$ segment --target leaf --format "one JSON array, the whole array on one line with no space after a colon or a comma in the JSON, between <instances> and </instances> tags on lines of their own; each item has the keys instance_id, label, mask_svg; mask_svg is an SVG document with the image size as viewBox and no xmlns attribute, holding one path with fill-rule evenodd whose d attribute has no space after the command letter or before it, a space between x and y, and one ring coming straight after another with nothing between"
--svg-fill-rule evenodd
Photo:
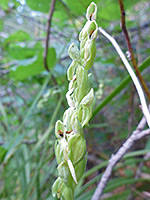
<instances>
[{"instance_id":1,"label":"leaf","mask_svg":"<svg viewBox=\"0 0 150 200\"><path fill-rule=\"evenodd\" d=\"M9 0L0 0L0 8L2 8L4 10L8 10L8 4Z\"/></svg>"},{"instance_id":2,"label":"leaf","mask_svg":"<svg viewBox=\"0 0 150 200\"><path fill-rule=\"evenodd\" d=\"M10 44L12 44L16 42L21 42L31 40L31 38L29 34L25 32L20 30L21 31L18 31L9 36L5 41L4 44L5 47L9 45Z\"/></svg>"},{"instance_id":3,"label":"leaf","mask_svg":"<svg viewBox=\"0 0 150 200\"><path fill-rule=\"evenodd\" d=\"M109 26L110 26L110 21L115 20L120 20L120 11L119 4L117 0L107 0L103 1L95 0L94 3L97 4L97 11L98 9L97 18L97 22L101 21L100 22L100 26L104 27ZM89 0L75 0L77 1L64 0L64 3L65 1L67 7L68 7L70 12L74 14L75 16L79 16L84 14L86 13L86 9L89 5L92 2ZM140 1L141 0L126 0L125 3L125 9L127 10L131 8L134 4Z\"/></svg>"},{"instance_id":4,"label":"leaf","mask_svg":"<svg viewBox=\"0 0 150 200\"><path fill-rule=\"evenodd\" d=\"M6 148L5 148L2 146L0 146L0 163L2 163L4 159L5 155L7 151Z\"/></svg>"},{"instance_id":5,"label":"leaf","mask_svg":"<svg viewBox=\"0 0 150 200\"><path fill-rule=\"evenodd\" d=\"M23 80L29 77L40 73L45 70L43 62L43 51L41 51L38 55L37 59L32 63L28 65L21 65L17 67L15 71L11 71L10 73L10 77L11 77L17 80ZM48 52L48 64L49 68L53 68L55 66L56 60L56 53L54 48L50 48Z\"/></svg>"},{"instance_id":6,"label":"leaf","mask_svg":"<svg viewBox=\"0 0 150 200\"><path fill-rule=\"evenodd\" d=\"M27 58L31 58L35 56L36 54L37 56L39 52L42 51L42 47L39 48L39 50L37 46L36 46L32 48L25 47L15 46L13 47L9 47L9 48L7 52L12 59L18 59L16 60L20 59L24 59L25 60Z\"/></svg>"},{"instance_id":7,"label":"leaf","mask_svg":"<svg viewBox=\"0 0 150 200\"><path fill-rule=\"evenodd\" d=\"M131 184L135 184L134 183L142 181L142 179L127 178L123 177L124 178L120 177L122 178L117 178L109 181L108 185L104 191L105 192L109 192L123 185L126 185L127 186Z\"/></svg>"},{"instance_id":8,"label":"leaf","mask_svg":"<svg viewBox=\"0 0 150 200\"><path fill-rule=\"evenodd\" d=\"M44 12L48 12L49 10L50 5L51 1L45 0L40 1L42 0L35 0L37 1L33 0L28 0L26 1L28 6L33 10Z\"/></svg>"},{"instance_id":9,"label":"leaf","mask_svg":"<svg viewBox=\"0 0 150 200\"><path fill-rule=\"evenodd\" d=\"M90 0L85 0L87 1L83 0L77 1L64 0L64 1L70 10L70 11L76 15L81 15L86 12L86 8L88 7L91 2Z\"/></svg>"},{"instance_id":10,"label":"leaf","mask_svg":"<svg viewBox=\"0 0 150 200\"><path fill-rule=\"evenodd\" d=\"M2 19L0 19L0 31L4 30L3 29L4 24Z\"/></svg>"}]
</instances>

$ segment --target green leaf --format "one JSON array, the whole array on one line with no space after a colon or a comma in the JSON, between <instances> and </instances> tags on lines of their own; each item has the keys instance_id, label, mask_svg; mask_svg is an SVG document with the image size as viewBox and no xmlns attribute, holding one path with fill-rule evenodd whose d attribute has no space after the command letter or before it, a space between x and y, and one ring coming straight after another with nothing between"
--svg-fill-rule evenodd
<instances>
[{"instance_id":1,"label":"green leaf","mask_svg":"<svg viewBox=\"0 0 150 200\"><path fill-rule=\"evenodd\" d=\"M36 55L38 56L39 53L43 51L43 50L42 46L38 43L33 47L31 48L24 46L26 47L22 47L17 45L12 44L14 45L9 45L7 52L10 57L14 59L22 59L31 58L35 56Z\"/></svg>"},{"instance_id":2,"label":"green leaf","mask_svg":"<svg viewBox=\"0 0 150 200\"><path fill-rule=\"evenodd\" d=\"M0 31L4 30L3 29L3 24L4 26L3 22L3 21L4 20L0 19Z\"/></svg>"},{"instance_id":3,"label":"green leaf","mask_svg":"<svg viewBox=\"0 0 150 200\"><path fill-rule=\"evenodd\" d=\"M50 5L51 1L45 0L40 1L42 0L35 0L37 1L33 0L28 0L26 1L28 6L33 10L44 12L48 12L49 10Z\"/></svg>"},{"instance_id":4,"label":"green leaf","mask_svg":"<svg viewBox=\"0 0 150 200\"><path fill-rule=\"evenodd\" d=\"M9 0L0 0L0 8L2 8L4 10L8 10L8 4Z\"/></svg>"},{"instance_id":5,"label":"green leaf","mask_svg":"<svg viewBox=\"0 0 150 200\"><path fill-rule=\"evenodd\" d=\"M4 159L5 155L7 151L3 146L0 146L0 163L2 163Z\"/></svg>"},{"instance_id":6,"label":"green leaf","mask_svg":"<svg viewBox=\"0 0 150 200\"><path fill-rule=\"evenodd\" d=\"M83 0L77 1L64 0L64 1L70 10L70 11L76 15L80 15L86 12L86 8L88 7L91 2L90 0L85 0L87 1Z\"/></svg>"},{"instance_id":7,"label":"green leaf","mask_svg":"<svg viewBox=\"0 0 150 200\"><path fill-rule=\"evenodd\" d=\"M20 30L21 31L18 31L14 33L7 38L4 43L5 46L7 46L16 42L21 42L31 40L31 38L29 34L25 32Z\"/></svg>"},{"instance_id":8,"label":"green leaf","mask_svg":"<svg viewBox=\"0 0 150 200\"><path fill-rule=\"evenodd\" d=\"M23 80L29 77L40 73L45 70L43 62L43 51L41 51L38 55L37 59L32 63L28 65L21 65L17 67L16 67L15 71L11 71L10 73L10 77L11 77L17 80ZM50 48L48 52L48 64L49 68L53 68L55 66L56 60L56 53L54 48Z\"/></svg>"},{"instance_id":9,"label":"green leaf","mask_svg":"<svg viewBox=\"0 0 150 200\"><path fill-rule=\"evenodd\" d=\"M130 178L126 178L122 177L124 178L117 178L109 181L108 185L104 191L105 192L109 192L123 185L127 185L125 186L132 184L137 183L135 182L139 182L145 179L136 179L132 178L128 179Z\"/></svg>"}]
</instances>

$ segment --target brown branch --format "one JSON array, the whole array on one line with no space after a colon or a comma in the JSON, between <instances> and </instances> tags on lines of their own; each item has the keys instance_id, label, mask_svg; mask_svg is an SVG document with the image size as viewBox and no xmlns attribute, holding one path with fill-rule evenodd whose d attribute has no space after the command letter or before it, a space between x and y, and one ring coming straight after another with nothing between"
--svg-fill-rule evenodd
<instances>
[{"instance_id":1,"label":"brown branch","mask_svg":"<svg viewBox=\"0 0 150 200\"><path fill-rule=\"evenodd\" d=\"M47 22L46 33L45 48L43 56L44 66L47 71L50 72L49 68L48 67L47 60L48 50L50 38L50 34L51 24L53 14L55 6L55 4L56 0L52 0L51 4L50 5L50 9ZM53 75L52 73L52 78L55 84L56 86L57 84L57 82L54 76Z\"/></svg>"},{"instance_id":2,"label":"brown branch","mask_svg":"<svg viewBox=\"0 0 150 200\"><path fill-rule=\"evenodd\" d=\"M126 28L125 15L125 11L124 7L123 0L119 0L120 9L121 15L121 27L125 36L126 42L127 42L127 46L131 56L131 60L134 68L141 84L142 85L145 92L146 93L149 100L150 102L150 93L148 88L141 74L137 65L137 63L135 59L131 44L128 32Z\"/></svg>"},{"instance_id":3,"label":"brown branch","mask_svg":"<svg viewBox=\"0 0 150 200\"><path fill-rule=\"evenodd\" d=\"M109 163L98 185L92 198L92 200L99 200L102 195L105 188L109 180L112 173L113 169L116 165L122 158L126 153L134 144L136 141L141 139L146 136L150 135L150 129L148 129L141 131L141 127L143 129L146 124L146 120L145 117L143 117L136 129L132 134L125 142L120 148L116 154L112 155L109 161Z\"/></svg>"},{"instance_id":4,"label":"brown branch","mask_svg":"<svg viewBox=\"0 0 150 200\"><path fill-rule=\"evenodd\" d=\"M48 51L50 36L50 30L51 26L52 16L54 11L55 1L57 0L52 0L50 7L50 11L48 16L46 32L47 32L46 37L45 44L44 59L44 64L45 68L49 73L49 69L47 63L47 59Z\"/></svg>"}]
</instances>

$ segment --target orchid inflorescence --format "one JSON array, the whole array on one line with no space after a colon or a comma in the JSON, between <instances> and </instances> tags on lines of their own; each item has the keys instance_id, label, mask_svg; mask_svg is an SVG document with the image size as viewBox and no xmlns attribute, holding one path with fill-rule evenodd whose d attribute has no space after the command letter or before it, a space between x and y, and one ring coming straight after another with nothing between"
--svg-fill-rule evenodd
<instances>
[{"instance_id":1,"label":"orchid inflorescence","mask_svg":"<svg viewBox=\"0 0 150 200\"><path fill-rule=\"evenodd\" d=\"M86 142L84 138L83 129L84 126L87 125L92 115L92 110L94 99L94 93L93 88L90 87L90 74L88 74L88 70L92 67L96 52L96 47L95 40L97 36L98 26L97 28L96 18L97 8L96 4L92 2L87 9L86 17L87 21L85 25L79 35L80 47L80 51L76 44L72 43L69 48L68 53L72 60L72 62L69 67L67 71L67 77L70 82L69 85L68 91L66 95L69 107L65 112L63 116L63 121L57 120L55 127L55 134L57 139L55 143L55 154L58 165L58 176L59 176L52 186L52 192L53 196L58 198L62 200L73 200L74 190L82 176L85 170L87 159L86 146Z\"/></svg>"}]
</instances>

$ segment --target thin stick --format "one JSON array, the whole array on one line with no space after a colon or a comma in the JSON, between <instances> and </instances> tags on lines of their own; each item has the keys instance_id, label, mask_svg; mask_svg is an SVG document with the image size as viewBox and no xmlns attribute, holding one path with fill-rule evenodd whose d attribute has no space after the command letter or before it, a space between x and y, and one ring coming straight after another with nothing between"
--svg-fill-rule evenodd
<instances>
[{"instance_id":1,"label":"thin stick","mask_svg":"<svg viewBox=\"0 0 150 200\"><path fill-rule=\"evenodd\" d=\"M47 60L48 50L50 38L50 34L51 24L53 14L55 6L55 4L56 0L52 0L51 4L50 5L50 9L47 22L46 32L45 47L43 57L44 66L47 71L50 72L50 69L48 67ZM56 86L57 84L57 82L54 76L53 75L52 73L52 79L55 84Z\"/></svg>"},{"instance_id":2,"label":"thin stick","mask_svg":"<svg viewBox=\"0 0 150 200\"><path fill-rule=\"evenodd\" d=\"M142 85L145 92L146 93L149 100L150 102L150 93L148 88L141 74L137 65L136 58L135 60L134 54L132 48L132 47L129 36L126 26L125 17L125 11L124 7L123 0L119 0L120 9L121 15L121 25L123 32L124 33L127 44L127 46L131 56L131 60L134 68L141 84Z\"/></svg>"},{"instance_id":3,"label":"thin stick","mask_svg":"<svg viewBox=\"0 0 150 200\"><path fill-rule=\"evenodd\" d=\"M147 106L144 94L140 84L134 72L131 67L122 51L117 43L113 37L112 37L107 33L100 27L99 26L99 31L110 41L116 50L129 73L136 88L139 96L142 107L142 109L143 113L146 118L148 126L150 127L150 114L148 109Z\"/></svg>"},{"instance_id":4,"label":"thin stick","mask_svg":"<svg viewBox=\"0 0 150 200\"><path fill-rule=\"evenodd\" d=\"M50 11L48 16L46 32L47 32L46 36L45 45L44 56L43 54L44 60L44 64L45 68L49 73L49 69L47 63L48 48L49 46L50 32L51 25L52 17L54 11L55 3L56 0L52 0L50 7Z\"/></svg>"},{"instance_id":5,"label":"thin stick","mask_svg":"<svg viewBox=\"0 0 150 200\"><path fill-rule=\"evenodd\" d=\"M112 173L112 171L114 167L125 154L133 145L135 142L135 141L139 140L145 136L150 135L150 129L145 130L143 131L139 131L137 128L132 134L126 141L118 151L115 155L112 155L109 161L109 163L101 179L101 180L98 185L97 189L96 189L94 194L92 198L92 200L99 200L102 195L108 181Z\"/></svg>"}]
</instances>

